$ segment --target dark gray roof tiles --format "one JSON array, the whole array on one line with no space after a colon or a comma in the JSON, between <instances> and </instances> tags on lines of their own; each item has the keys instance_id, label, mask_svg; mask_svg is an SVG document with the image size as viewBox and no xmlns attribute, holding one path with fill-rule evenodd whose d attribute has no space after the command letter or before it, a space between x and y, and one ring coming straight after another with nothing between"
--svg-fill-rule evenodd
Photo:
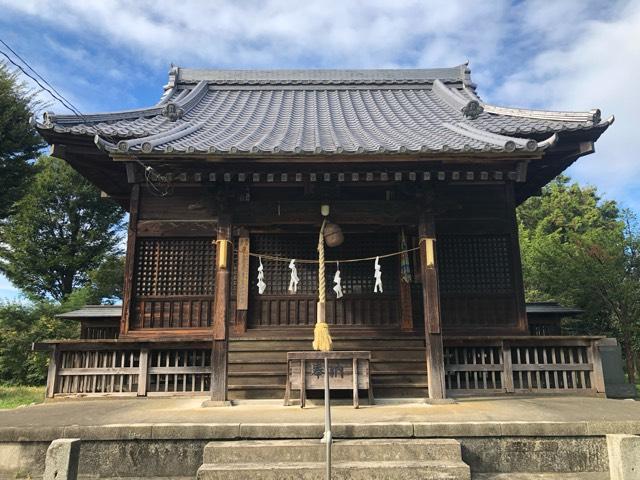
<instances>
[{"instance_id":1,"label":"dark gray roof tiles","mask_svg":"<svg viewBox=\"0 0 640 480\"><path fill-rule=\"evenodd\" d=\"M56 317L72 319L101 318L119 318L122 313L122 305L118 304L119 305L87 305L79 309L56 315Z\"/></svg>"},{"instance_id":2,"label":"dark gray roof tiles","mask_svg":"<svg viewBox=\"0 0 640 480\"><path fill-rule=\"evenodd\" d=\"M602 121L598 110L586 112L551 112L498 107L485 104L476 95L465 64L454 68L425 70L307 70L233 71L172 69L165 93L158 104L150 108L77 117L46 114L41 131L96 136L97 145L111 153L143 155L148 154L320 154L438 152L536 152L552 146L559 132L606 128L613 120ZM547 140L537 141L526 137L535 134L539 140L543 133Z\"/></svg>"}]
</instances>

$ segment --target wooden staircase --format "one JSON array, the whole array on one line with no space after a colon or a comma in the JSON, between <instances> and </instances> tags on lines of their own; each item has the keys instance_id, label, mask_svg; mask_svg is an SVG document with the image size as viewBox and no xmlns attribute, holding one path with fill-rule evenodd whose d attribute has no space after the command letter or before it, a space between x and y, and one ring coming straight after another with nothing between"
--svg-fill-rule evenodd
<instances>
[{"instance_id":1,"label":"wooden staircase","mask_svg":"<svg viewBox=\"0 0 640 480\"><path fill-rule=\"evenodd\" d=\"M231 339L229 345L228 387L230 399L283 398L286 379L286 352L311 350L312 333L310 329L305 335L292 336L290 332L284 333L280 338L275 338L273 330L269 332L269 338L254 331L242 337ZM424 339L414 335L400 335L396 334L383 338L359 334L334 336L334 350L370 350L372 355L371 375L375 398L409 397L419 398L427 396L427 383Z\"/></svg>"}]
</instances>

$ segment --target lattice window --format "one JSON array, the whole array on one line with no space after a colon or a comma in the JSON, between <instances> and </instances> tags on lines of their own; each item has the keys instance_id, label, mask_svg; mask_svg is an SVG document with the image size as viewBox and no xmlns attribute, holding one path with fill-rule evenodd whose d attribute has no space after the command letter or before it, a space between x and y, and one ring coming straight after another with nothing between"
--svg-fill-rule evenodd
<instances>
[{"instance_id":1,"label":"lattice window","mask_svg":"<svg viewBox=\"0 0 640 480\"><path fill-rule=\"evenodd\" d=\"M513 287L510 239L509 235L442 235L437 241L440 289L443 294L484 294L489 293L502 294L511 292Z\"/></svg>"},{"instance_id":2,"label":"lattice window","mask_svg":"<svg viewBox=\"0 0 640 480\"><path fill-rule=\"evenodd\" d=\"M209 238L168 238L164 239L144 238L138 240L137 247L135 277L136 281L135 291L138 296L214 295L215 279L215 246Z\"/></svg>"},{"instance_id":3,"label":"lattice window","mask_svg":"<svg viewBox=\"0 0 640 480\"><path fill-rule=\"evenodd\" d=\"M288 258L317 259L317 234L261 234L251 237L251 248L252 252ZM347 233L343 245L325 249L327 260L367 257L395 252L398 248L397 234L375 234ZM374 286L374 260L365 262L347 263L340 264L343 291L345 295L356 294L372 294ZM265 278L267 285L266 295L287 295L290 277L289 263L263 259ZM318 264L296 263L300 282L298 286L298 294L316 294L317 288ZM384 293L396 293L398 286L398 257L380 259L383 276ZM332 293L333 279L336 269L336 263L327 264L326 273L327 291ZM252 256L250 277L252 292L257 293L255 277L259 260Z\"/></svg>"}]
</instances>

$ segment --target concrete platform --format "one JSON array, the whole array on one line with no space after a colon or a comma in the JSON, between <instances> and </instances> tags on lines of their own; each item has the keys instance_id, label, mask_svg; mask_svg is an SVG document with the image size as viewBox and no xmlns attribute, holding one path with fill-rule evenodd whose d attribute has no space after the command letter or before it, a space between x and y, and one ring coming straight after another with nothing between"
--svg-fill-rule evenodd
<instances>
[{"instance_id":1,"label":"concrete platform","mask_svg":"<svg viewBox=\"0 0 640 480\"><path fill-rule=\"evenodd\" d=\"M65 437L82 439L80 473L96 477L193 477L203 462L204 447L211 441L278 439L318 439L322 436L324 412L322 405L282 407L280 402L246 401L233 407L201 408L203 397L176 399L149 398L143 399L59 400L38 405L0 412L0 476L21 474L36 477L41 475L44 453L52 440ZM332 407L335 438L385 439L453 438L461 443L463 461L470 466L474 478L502 473L537 475L511 478L562 478L553 475L571 474L576 479L606 478L608 459L605 435L609 433L640 434L640 401L576 397L494 397L461 399L456 404L432 405L417 402L387 403L355 409L345 404Z\"/></svg>"},{"instance_id":2,"label":"concrete platform","mask_svg":"<svg viewBox=\"0 0 640 480\"><path fill-rule=\"evenodd\" d=\"M202 408L203 397L186 398L91 399L65 399L17 409L0 411L0 441L31 440L52 440L56 438L76 436L83 438L174 438L178 437L199 438L315 438L322 434L324 415L323 405L308 406L302 410L298 406L283 407L280 402L246 401L233 407ZM415 401L387 403L355 409L347 405L332 406L332 416L337 436L358 437L436 437L514 435L604 435L608 433L640 434L640 401L577 397L493 397L461 399L456 404L428 405Z\"/></svg>"}]
</instances>

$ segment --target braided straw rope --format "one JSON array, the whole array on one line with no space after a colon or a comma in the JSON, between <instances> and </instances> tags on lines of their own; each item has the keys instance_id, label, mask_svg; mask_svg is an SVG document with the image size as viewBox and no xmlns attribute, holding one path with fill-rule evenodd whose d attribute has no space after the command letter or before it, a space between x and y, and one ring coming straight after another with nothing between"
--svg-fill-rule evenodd
<instances>
[{"instance_id":1,"label":"braided straw rope","mask_svg":"<svg viewBox=\"0 0 640 480\"><path fill-rule=\"evenodd\" d=\"M325 274L325 261L324 240L323 235L326 222L325 218L320 229L318 244L319 262L319 303L326 303ZM318 319L318 321L324 321L324 319L322 320Z\"/></svg>"},{"instance_id":2,"label":"braided straw rope","mask_svg":"<svg viewBox=\"0 0 640 480\"><path fill-rule=\"evenodd\" d=\"M314 331L313 349L319 351L328 351L332 350L332 341L325 315L326 290L325 287L325 271L324 238L323 236L326 219L324 219L320 229L318 245L319 261L319 285L318 289L319 295L319 299L317 305L317 320Z\"/></svg>"}]
</instances>

